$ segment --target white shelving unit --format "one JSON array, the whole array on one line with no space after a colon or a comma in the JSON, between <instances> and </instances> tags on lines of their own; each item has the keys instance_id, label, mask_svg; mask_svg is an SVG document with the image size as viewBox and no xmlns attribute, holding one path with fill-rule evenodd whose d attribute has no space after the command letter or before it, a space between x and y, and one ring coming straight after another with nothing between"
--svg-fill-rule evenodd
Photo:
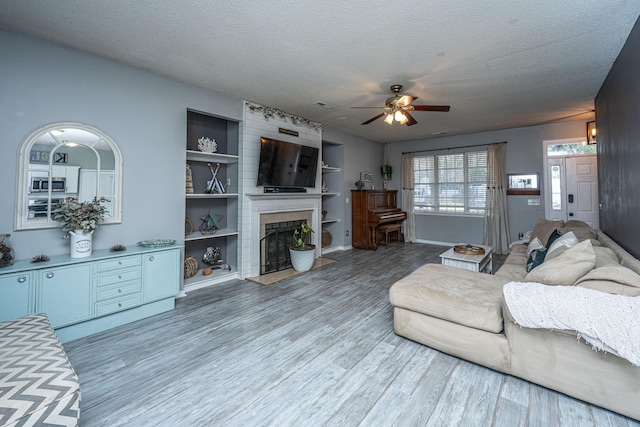
<instances>
[{"instance_id":1,"label":"white shelving unit","mask_svg":"<svg viewBox=\"0 0 640 427\"><path fill-rule=\"evenodd\" d=\"M218 117L194 110L187 110L187 141L186 160L191 170L193 186L193 193L185 193L185 215L193 224L193 232L185 224L184 257L193 256L198 263L198 270L195 275L184 280L183 290L188 291L237 278L240 259L239 241L240 237L239 224L239 191L238 187L239 179L239 123L234 121ZM211 275L202 275L204 268L210 267L201 259L208 247L220 247L222 260L231 270L216 268ZM199 230L202 219L211 212L219 217L221 227L213 233L204 233ZM206 184L212 177L211 167L216 168L221 165L216 176L225 187L225 193L206 193ZM198 140L202 136L216 141L217 151L213 153L208 153L197 150Z\"/></svg>"},{"instance_id":2,"label":"white shelving unit","mask_svg":"<svg viewBox=\"0 0 640 427\"><path fill-rule=\"evenodd\" d=\"M342 165L343 167L344 150L342 145L323 142L323 152L322 180L328 191L322 193L322 210L328 212L322 221L323 235L323 241L327 238L326 233L329 233L331 237L331 243L322 247L322 254L337 250L344 246L344 227L343 223L344 215L344 202L341 191L343 188L343 176Z\"/></svg>"}]
</instances>

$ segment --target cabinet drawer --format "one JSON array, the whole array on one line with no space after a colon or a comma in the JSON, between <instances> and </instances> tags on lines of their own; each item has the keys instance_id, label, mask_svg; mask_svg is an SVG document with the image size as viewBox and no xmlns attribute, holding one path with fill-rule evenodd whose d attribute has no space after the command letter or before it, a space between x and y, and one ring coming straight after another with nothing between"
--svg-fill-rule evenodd
<instances>
[{"instance_id":1,"label":"cabinet drawer","mask_svg":"<svg viewBox=\"0 0 640 427\"><path fill-rule=\"evenodd\" d=\"M96 302L101 302L108 299L131 294L141 291L141 281L137 280L122 283L115 286L108 287L106 286L97 288L96 295Z\"/></svg>"},{"instance_id":2,"label":"cabinet drawer","mask_svg":"<svg viewBox=\"0 0 640 427\"><path fill-rule=\"evenodd\" d=\"M98 261L98 271L105 271L112 270L118 268L136 266L140 265L141 260L139 255L135 255L131 256L126 256L108 260Z\"/></svg>"},{"instance_id":3,"label":"cabinet drawer","mask_svg":"<svg viewBox=\"0 0 640 427\"><path fill-rule=\"evenodd\" d=\"M141 275L141 268L136 268L119 270L108 273L101 273L97 275L97 286L101 286L113 284L131 280L140 279Z\"/></svg>"},{"instance_id":4,"label":"cabinet drawer","mask_svg":"<svg viewBox=\"0 0 640 427\"><path fill-rule=\"evenodd\" d=\"M100 316L116 312L137 306L141 304L141 294L133 294L135 295L126 296L119 298L99 303L96 303L96 316Z\"/></svg>"}]
</instances>

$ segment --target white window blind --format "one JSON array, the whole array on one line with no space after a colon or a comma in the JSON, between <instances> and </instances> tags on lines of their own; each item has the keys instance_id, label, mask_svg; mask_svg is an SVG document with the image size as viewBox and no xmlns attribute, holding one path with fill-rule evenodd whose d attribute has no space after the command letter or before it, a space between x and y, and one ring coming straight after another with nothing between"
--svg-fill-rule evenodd
<instances>
[{"instance_id":1,"label":"white window blind","mask_svg":"<svg viewBox=\"0 0 640 427\"><path fill-rule=\"evenodd\" d=\"M483 215L485 210L487 165L487 151L474 151L465 153L447 154L416 155L414 163L414 212L419 213L427 213L431 212L472 214Z\"/></svg>"}]
</instances>

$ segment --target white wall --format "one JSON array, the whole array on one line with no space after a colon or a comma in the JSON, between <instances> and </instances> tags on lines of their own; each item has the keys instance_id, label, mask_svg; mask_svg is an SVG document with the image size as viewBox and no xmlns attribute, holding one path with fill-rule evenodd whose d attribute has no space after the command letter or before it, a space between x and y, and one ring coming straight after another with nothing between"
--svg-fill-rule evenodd
<instances>
[{"instance_id":1,"label":"white wall","mask_svg":"<svg viewBox=\"0 0 640 427\"><path fill-rule=\"evenodd\" d=\"M389 158L394 170L392 188L399 188L401 176L401 156L403 152L414 152L422 150L445 149L449 147L488 144L507 141L507 173L540 173L542 192L540 196L508 196L509 222L512 241L517 239L518 233L532 229L537 219L545 215L544 196L543 157L543 140L549 140L586 137L586 121L574 121L572 122L534 126L473 134L447 137L393 144L389 144ZM482 243L484 222L482 217L445 216L439 215L416 215L416 232L418 240L447 243ZM540 198L540 206L528 206L527 199Z\"/></svg>"},{"instance_id":2,"label":"white wall","mask_svg":"<svg viewBox=\"0 0 640 427\"><path fill-rule=\"evenodd\" d=\"M124 161L123 222L98 229L94 235L94 247L99 250L117 243L131 245L143 239L164 238L181 239L184 235L184 178L186 127L186 109L191 108L238 120L242 120L242 101L72 49L0 29L0 113L1 140L0 147L0 233L13 230L15 206L15 184L18 149L23 138L34 129L44 124L60 121L76 121L93 125L111 136L122 150ZM68 253L68 242L61 239L62 234L59 229L12 232L12 241L18 260L39 254L55 255Z\"/></svg>"}]
</instances>

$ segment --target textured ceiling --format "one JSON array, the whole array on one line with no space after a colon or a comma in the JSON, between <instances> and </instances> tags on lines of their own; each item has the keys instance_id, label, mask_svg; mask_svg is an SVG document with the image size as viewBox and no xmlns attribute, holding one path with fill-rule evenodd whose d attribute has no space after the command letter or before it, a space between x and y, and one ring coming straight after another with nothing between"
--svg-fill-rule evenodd
<instances>
[{"instance_id":1,"label":"textured ceiling","mask_svg":"<svg viewBox=\"0 0 640 427\"><path fill-rule=\"evenodd\" d=\"M560 0L522 1L488 0L473 2L466 0L436 0L425 2L278 1L144 0L3 0L0 9L0 26L50 40L226 94L276 108L370 140L392 142L429 138L444 132L450 135L539 124L567 118L586 120L584 112L592 110L594 98L640 14L640 0ZM353 106L383 106L393 83L404 84L406 93L420 98L414 104L451 104L451 112L413 112L418 124L411 127L385 124L381 119L365 126L359 125L380 111L349 108ZM318 100L334 106L330 110L313 104Z\"/></svg>"}]
</instances>

